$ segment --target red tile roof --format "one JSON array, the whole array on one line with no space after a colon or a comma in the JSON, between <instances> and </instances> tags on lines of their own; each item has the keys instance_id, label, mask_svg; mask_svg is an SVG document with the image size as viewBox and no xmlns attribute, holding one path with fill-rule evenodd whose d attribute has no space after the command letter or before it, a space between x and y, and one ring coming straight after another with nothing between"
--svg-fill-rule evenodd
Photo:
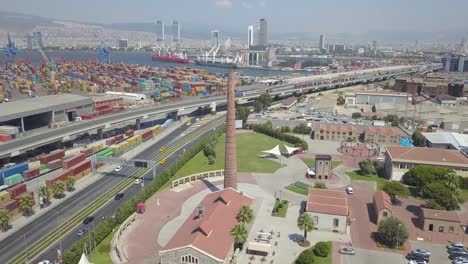
<instances>
[{"instance_id":1,"label":"red tile roof","mask_svg":"<svg viewBox=\"0 0 468 264\"><path fill-rule=\"evenodd\" d=\"M220 261L224 261L228 253L232 249L233 240L229 233L230 229L238 222L236 218L239 209L244 205L249 205L253 202L252 198L242 194L235 190L229 188L209 194L201 201L201 206L203 213L200 219L198 206L192 213L167 244L160 252L165 252L187 247L191 247Z\"/></svg>"},{"instance_id":2,"label":"red tile roof","mask_svg":"<svg viewBox=\"0 0 468 264\"><path fill-rule=\"evenodd\" d=\"M386 146L386 150L390 156L393 161L403 161L422 164L431 165L452 165L460 167L468 167L468 158L464 155L458 150L453 150L438 148L412 147Z\"/></svg>"},{"instance_id":3,"label":"red tile roof","mask_svg":"<svg viewBox=\"0 0 468 264\"><path fill-rule=\"evenodd\" d=\"M358 127L350 125L345 125L327 124L319 124L316 129L321 130L333 132L343 132L345 133L350 132L359 133Z\"/></svg>"},{"instance_id":4,"label":"red tile roof","mask_svg":"<svg viewBox=\"0 0 468 264\"><path fill-rule=\"evenodd\" d=\"M349 212L348 207L347 196L345 192L341 190L336 190L318 189L312 188L309 189L307 202L306 209L307 212L323 213L324 214L337 215L348 216Z\"/></svg>"},{"instance_id":5,"label":"red tile roof","mask_svg":"<svg viewBox=\"0 0 468 264\"><path fill-rule=\"evenodd\" d=\"M283 100L282 103L283 106L288 106L288 107L292 105L297 102L297 98L293 96L291 97L290 97L286 99Z\"/></svg>"},{"instance_id":6,"label":"red tile roof","mask_svg":"<svg viewBox=\"0 0 468 264\"><path fill-rule=\"evenodd\" d=\"M379 190L381 191L377 191L374 195L374 205L377 211L378 212L379 212L384 209L386 209L392 212L392 205L390 197L386 192Z\"/></svg>"},{"instance_id":7,"label":"red tile roof","mask_svg":"<svg viewBox=\"0 0 468 264\"><path fill-rule=\"evenodd\" d=\"M431 209L427 209L423 208L422 210L424 219L429 219L445 221L454 222L460 222L460 220L459 216L456 212L452 211L437 210Z\"/></svg>"},{"instance_id":8,"label":"red tile roof","mask_svg":"<svg viewBox=\"0 0 468 264\"><path fill-rule=\"evenodd\" d=\"M364 129L364 133L367 134L383 134L393 136L402 136L402 135L401 131L391 127L376 127L372 126L374 127L367 127Z\"/></svg>"}]
</instances>

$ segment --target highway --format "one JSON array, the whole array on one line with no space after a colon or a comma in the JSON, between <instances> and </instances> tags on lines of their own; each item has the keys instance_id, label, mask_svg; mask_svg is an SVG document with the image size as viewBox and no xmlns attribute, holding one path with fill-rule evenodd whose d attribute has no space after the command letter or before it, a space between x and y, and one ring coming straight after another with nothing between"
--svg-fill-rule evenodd
<instances>
[{"instance_id":1,"label":"highway","mask_svg":"<svg viewBox=\"0 0 468 264\"><path fill-rule=\"evenodd\" d=\"M124 168L118 174L112 173L108 174L62 203L56 207L42 215L33 222L28 224L0 242L0 263L6 263L29 247L35 242L38 241L53 230L67 222L69 218L94 202L103 194L103 190L108 190L119 183L138 170L135 168ZM178 136L190 126L184 125L156 143L153 147L149 148L135 157L137 159L147 159L155 157L159 152L160 146L167 146L179 140ZM139 188L136 186L132 186L124 192L127 193L121 201L115 201L113 196L108 198L111 202L106 204L100 212L95 217L99 217L112 215L116 208L122 203L138 192ZM66 249L65 245L70 246L77 237L73 231L70 235L65 237L62 242L62 248ZM45 258L53 259L56 252L45 251ZM152 174L144 174L145 179L148 180L152 178ZM172 161L178 154L168 157L168 161ZM100 219L95 219L94 225L98 224ZM193 145L198 139L188 143ZM199 130L203 126L194 131Z\"/></svg>"},{"instance_id":2,"label":"highway","mask_svg":"<svg viewBox=\"0 0 468 264\"><path fill-rule=\"evenodd\" d=\"M119 123L131 120L144 119L157 114L173 112L186 109L195 109L199 107L208 106L212 104L221 104L226 102L226 97L216 97L212 98L188 100L171 104L127 111L112 115L104 116L86 121L79 121L64 127L52 129L42 133L21 138L8 142L0 144L0 158L17 155L32 148L61 140L67 136L79 134L91 130L108 127L113 124ZM301 93L322 88L331 88L337 85L350 85L356 83L356 81L351 81L344 83L338 83L323 85L318 87L300 88L294 88L294 84L297 83L294 79L289 79L287 84L276 86L259 86L265 88L272 88L271 95L286 95L295 92ZM406 66L401 72L384 75L378 75L378 70L383 71L383 69L372 69L372 73L364 72L368 75L363 75L362 81L374 80L377 78L387 78L405 73L414 72L418 66ZM247 100L255 98L264 93L266 89L258 89L258 84L253 86L241 89L245 94L240 98ZM309 77L298 77L305 82L321 76L311 76ZM354 72L348 72L343 74L351 74L364 71L356 71Z\"/></svg>"}]
</instances>

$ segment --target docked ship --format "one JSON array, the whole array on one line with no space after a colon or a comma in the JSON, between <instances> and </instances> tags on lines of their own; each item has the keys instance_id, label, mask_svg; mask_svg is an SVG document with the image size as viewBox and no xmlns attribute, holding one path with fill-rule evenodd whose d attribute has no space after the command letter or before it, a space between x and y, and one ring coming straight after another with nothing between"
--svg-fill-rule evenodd
<instances>
[{"instance_id":1,"label":"docked ship","mask_svg":"<svg viewBox=\"0 0 468 264\"><path fill-rule=\"evenodd\" d=\"M159 54L153 54L152 57L152 61L156 61L174 63L189 63L190 61L186 56L185 54L163 54L157 53Z\"/></svg>"},{"instance_id":2,"label":"docked ship","mask_svg":"<svg viewBox=\"0 0 468 264\"><path fill-rule=\"evenodd\" d=\"M231 58L229 57L220 57L220 58L213 56L214 57L203 56L202 58L198 57L199 58L194 61L196 65L207 66L217 67L228 68L241 68L242 66L240 57Z\"/></svg>"}]
</instances>

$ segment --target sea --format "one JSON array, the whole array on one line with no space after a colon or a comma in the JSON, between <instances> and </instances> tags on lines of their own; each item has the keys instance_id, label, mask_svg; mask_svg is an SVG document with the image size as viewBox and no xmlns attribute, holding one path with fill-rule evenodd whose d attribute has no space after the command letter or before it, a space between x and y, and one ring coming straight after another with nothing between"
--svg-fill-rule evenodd
<instances>
[{"instance_id":1,"label":"sea","mask_svg":"<svg viewBox=\"0 0 468 264\"><path fill-rule=\"evenodd\" d=\"M197 65L193 63L185 64L171 63L152 61L151 58L151 52L141 52L133 51L131 52L115 51L111 53L111 63L124 63L133 65L148 66L154 66L163 68L180 67L186 67L206 70L211 73L216 74L226 74L229 69L220 67L214 67ZM99 56L98 51L44 51L49 58L59 59L63 59L67 61L84 61L87 59L97 60ZM245 76L260 77L290 76L293 73L286 71L262 69L243 68L234 70L239 74ZM20 50L17 56L18 59L26 59L31 60L33 64L39 64L42 58L38 51L22 51ZM5 55L2 51L0 55L0 61L4 61Z\"/></svg>"}]
</instances>

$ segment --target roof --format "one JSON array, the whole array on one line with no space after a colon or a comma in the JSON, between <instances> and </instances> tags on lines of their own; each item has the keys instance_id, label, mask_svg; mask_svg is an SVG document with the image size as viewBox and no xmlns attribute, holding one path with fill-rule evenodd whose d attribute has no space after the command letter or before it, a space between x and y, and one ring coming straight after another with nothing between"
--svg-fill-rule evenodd
<instances>
[{"instance_id":1,"label":"roof","mask_svg":"<svg viewBox=\"0 0 468 264\"><path fill-rule=\"evenodd\" d=\"M374 205L377 211L379 212L384 209L386 209L392 212L392 205L390 197L386 192L379 190L374 195Z\"/></svg>"},{"instance_id":2,"label":"roof","mask_svg":"<svg viewBox=\"0 0 468 264\"><path fill-rule=\"evenodd\" d=\"M375 95L392 96L399 96L406 97L410 96L408 93L392 91L380 91L375 90L371 91L361 91L355 92L356 95L360 95L369 94Z\"/></svg>"},{"instance_id":3,"label":"roof","mask_svg":"<svg viewBox=\"0 0 468 264\"><path fill-rule=\"evenodd\" d=\"M458 149L468 146L468 135L466 134L457 133L449 132L433 132L429 133L426 132L422 133L426 138L427 140L433 144L449 144Z\"/></svg>"},{"instance_id":4,"label":"roof","mask_svg":"<svg viewBox=\"0 0 468 264\"><path fill-rule=\"evenodd\" d=\"M309 189L307 202L306 209L307 212L321 213L325 214L334 215L348 216L349 212L348 209L348 205L346 193L344 191L340 190L318 189L312 188Z\"/></svg>"},{"instance_id":5,"label":"roof","mask_svg":"<svg viewBox=\"0 0 468 264\"><path fill-rule=\"evenodd\" d=\"M345 133L350 132L359 133L359 131L357 127L352 125L346 125L328 124L319 124L316 128L316 130L321 130L333 132L343 132Z\"/></svg>"},{"instance_id":6,"label":"roof","mask_svg":"<svg viewBox=\"0 0 468 264\"><path fill-rule=\"evenodd\" d=\"M458 150L454 150L438 148L410 147L390 146L385 146L386 150L388 153L392 161L398 161L421 164L431 165L435 165L464 167L468 167L468 158L464 155Z\"/></svg>"},{"instance_id":7,"label":"roof","mask_svg":"<svg viewBox=\"0 0 468 264\"><path fill-rule=\"evenodd\" d=\"M229 233L230 229L238 222L236 218L239 209L244 205L250 205L253 199L231 188L226 189L211 193L205 196L200 205L203 211L202 217L199 217L199 207L197 207L178 230L168 243L160 252L161 253L187 247L191 247L220 261L224 261L232 246L233 240Z\"/></svg>"},{"instance_id":8,"label":"roof","mask_svg":"<svg viewBox=\"0 0 468 264\"><path fill-rule=\"evenodd\" d=\"M374 127L367 127L364 129L364 133L367 134L383 134L393 136L402 136L402 135L401 131L391 127L378 127L372 126Z\"/></svg>"},{"instance_id":9,"label":"roof","mask_svg":"<svg viewBox=\"0 0 468 264\"><path fill-rule=\"evenodd\" d=\"M51 95L25 99L6 103L0 104L0 122L1 122L42 113L52 111L59 111L76 108L85 105L91 105L92 101L91 97L87 97L71 94L63 94L61 95Z\"/></svg>"},{"instance_id":10,"label":"roof","mask_svg":"<svg viewBox=\"0 0 468 264\"><path fill-rule=\"evenodd\" d=\"M330 160L332 159L331 155L319 154L320 155L315 155L315 159L317 160L321 159L319 160Z\"/></svg>"},{"instance_id":11,"label":"roof","mask_svg":"<svg viewBox=\"0 0 468 264\"><path fill-rule=\"evenodd\" d=\"M423 208L422 210L424 219L429 219L445 221L452 222L460 222L460 219L458 214L454 211L437 210L433 209L429 209Z\"/></svg>"},{"instance_id":12,"label":"roof","mask_svg":"<svg viewBox=\"0 0 468 264\"><path fill-rule=\"evenodd\" d=\"M283 106L290 107L297 102L296 96L295 98L294 96L283 100L282 103Z\"/></svg>"}]
</instances>

